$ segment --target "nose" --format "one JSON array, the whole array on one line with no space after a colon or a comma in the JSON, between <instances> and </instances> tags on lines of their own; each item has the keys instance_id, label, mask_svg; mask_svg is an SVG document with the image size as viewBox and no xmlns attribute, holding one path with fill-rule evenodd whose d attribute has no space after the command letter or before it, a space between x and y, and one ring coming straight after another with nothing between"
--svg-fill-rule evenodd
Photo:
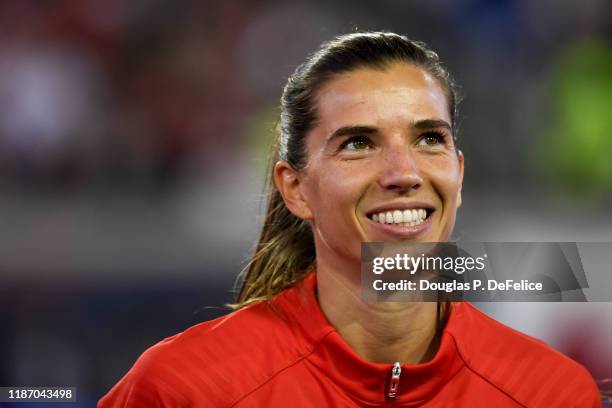
<instances>
[{"instance_id":1,"label":"nose","mask_svg":"<svg viewBox=\"0 0 612 408\"><path fill-rule=\"evenodd\" d=\"M389 146L384 155L382 164L383 168L379 179L379 183L383 189L388 190L395 191L399 193L406 193L412 190L418 189L423 183L423 179L416 159L414 153L409 146L404 145L402 146Z\"/></svg>"}]
</instances>

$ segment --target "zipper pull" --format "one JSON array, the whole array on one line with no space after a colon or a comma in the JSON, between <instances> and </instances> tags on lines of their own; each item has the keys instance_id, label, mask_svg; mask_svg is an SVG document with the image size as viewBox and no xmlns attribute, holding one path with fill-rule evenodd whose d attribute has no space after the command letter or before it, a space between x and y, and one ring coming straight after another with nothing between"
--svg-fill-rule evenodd
<instances>
[{"instance_id":1,"label":"zipper pull","mask_svg":"<svg viewBox=\"0 0 612 408\"><path fill-rule=\"evenodd\" d=\"M391 375L391 379L389 385L388 392L388 396L390 399L394 399L396 397L401 373L401 367L399 362L396 362L392 368Z\"/></svg>"}]
</instances>

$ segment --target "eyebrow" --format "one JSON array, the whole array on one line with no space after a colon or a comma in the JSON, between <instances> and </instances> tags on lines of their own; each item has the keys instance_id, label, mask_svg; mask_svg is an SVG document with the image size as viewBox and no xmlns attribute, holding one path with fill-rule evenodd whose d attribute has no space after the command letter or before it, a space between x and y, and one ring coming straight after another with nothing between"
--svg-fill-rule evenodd
<instances>
[{"instance_id":1,"label":"eyebrow","mask_svg":"<svg viewBox=\"0 0 612 408\"><path fill-rule=\"evenodd\" d=\"M371 126L344 126L339 128L333 132L327 137L327 141L330 141L336 138L345 136L349 136L369 134L373 134L378 132L378 128Z\"/></svg>"},{"instance_id":2,"label":"eyebrow","mask_svg":"<svg viewBox=\"0 0 612 408\"><path fill-rule=\"evenodd\" d=\"M365 126L359 125L357 126L344 126L339 128L330 134L327 138L327 142L339 137L361 135L373 134L378 132L378 128L371 126ZM450 124L444 120L434 119L424 119L412 123L411 127L421 130L443 127L452 132L452 128Z\"/></svg>"},{"instance_id":3,"label":"eyebrow","mask_svg":"<svg viewBox=\"0 0 612 408\"><path fill-rule=\"evenodd\" d=\"M435 119L426 119L424 120L417 121L412 124L414 128L422 130L442 127L447 129L448 131L452 131L451 125L447 122L443 120Z\"/></svg>"}]
</instances>

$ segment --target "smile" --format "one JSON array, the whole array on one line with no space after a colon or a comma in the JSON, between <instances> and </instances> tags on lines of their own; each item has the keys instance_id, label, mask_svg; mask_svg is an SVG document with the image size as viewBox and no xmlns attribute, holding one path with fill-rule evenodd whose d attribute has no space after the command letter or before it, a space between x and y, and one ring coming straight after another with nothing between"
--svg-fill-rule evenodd
<instances>
[{"instance_id":1,"label":"smile","mask_svg":"<svg viewBox=\"0 0 612 408\"><path fill-rule=\"evenodd\" d=\"M406 209L402 210L398 209L385 211L372 214L367 217L373 221L382 224L392 224L403 227L417 226L425 221L432 211L425 208L414 208L412 209Z\"/></svg>"}]
</instances>

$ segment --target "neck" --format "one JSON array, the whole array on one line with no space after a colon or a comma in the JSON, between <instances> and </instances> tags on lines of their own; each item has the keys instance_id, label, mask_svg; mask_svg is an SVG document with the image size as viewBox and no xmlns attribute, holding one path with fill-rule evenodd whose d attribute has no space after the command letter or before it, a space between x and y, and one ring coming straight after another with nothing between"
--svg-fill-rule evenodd
<instances>
[{"instance_id":1,"label":"neck","mask_svg":"<svg viewBox=\"0 0 612 408\"><path fill-rule=\"evenodd\" d=\"M431 360L439 348L439 337L437 332L438 306L435 302L365 302L360 295L360 274L341 274L337 270L354 270L354 268L340 269L317 262L317 290L319 304L325 316L352 349L365 360L378 363L391 363L395 362L417 364Z\"/></svg>"}]
</instances>

